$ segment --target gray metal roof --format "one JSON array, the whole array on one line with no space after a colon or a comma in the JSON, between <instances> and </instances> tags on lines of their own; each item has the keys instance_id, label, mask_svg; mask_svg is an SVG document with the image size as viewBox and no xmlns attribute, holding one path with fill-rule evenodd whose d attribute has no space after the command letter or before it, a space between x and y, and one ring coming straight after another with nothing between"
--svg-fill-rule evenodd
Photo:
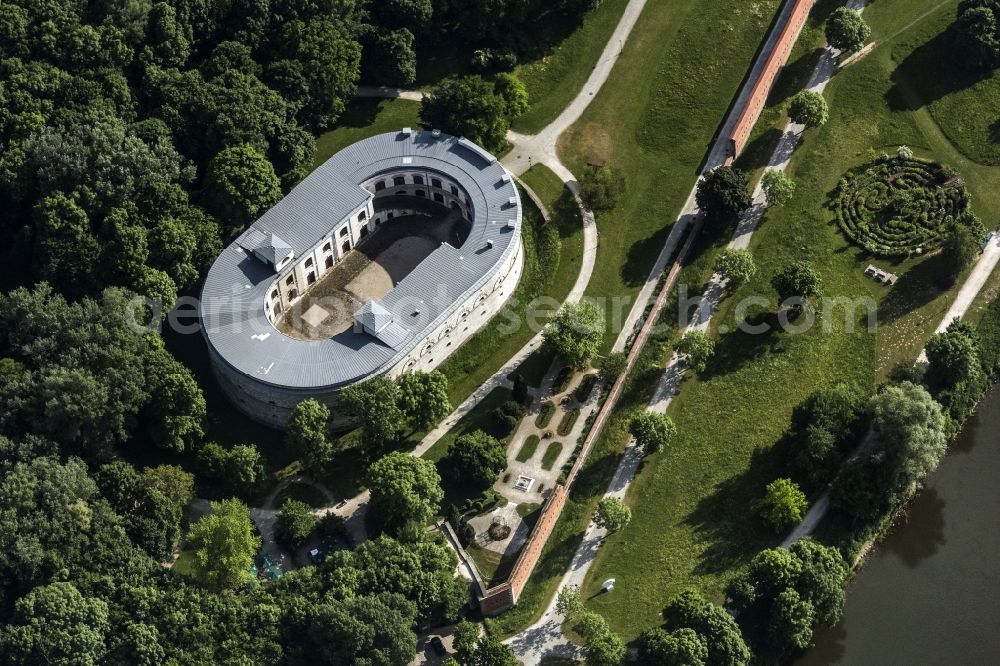
<instances>
[{"instance_id":1,"label":"gray metal roof","mask_svg":"<svg viewBox=\"0 0 1000 666\"><path fill-rule=\"evenodd\" d=\"M232 368L263 383L306 390L336 388L385 372L405 357L489 279L516 248L521 221L520 198L507 172L493 156L469 141L442 134L435 138L429 130L406 134L400 132L377 135L347 147L320 166L222 252L210 270L202 290L201 312L203 331L209 344ZM288 337L271 325L264 312L264 299L276 276L275 270L244 249L259 233L270 239L273 234L299 256L313 247L321 238L373 196L360 185L378 174L413 169L441 172L460 185L469 197L474 211L471 233L460 249L442 243L377 303L392 315L392 324L383 329L385 340L351 329L327 339L306 341Z\"/></svg>"}]
</instances>

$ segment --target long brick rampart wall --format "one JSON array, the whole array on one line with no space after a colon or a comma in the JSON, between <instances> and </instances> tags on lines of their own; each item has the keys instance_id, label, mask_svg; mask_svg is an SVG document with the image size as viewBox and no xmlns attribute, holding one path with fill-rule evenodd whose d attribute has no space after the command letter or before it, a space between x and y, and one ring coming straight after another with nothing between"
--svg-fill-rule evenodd
<instances>
[{"instance_id":1,"label":"long brick rampart wall","mask_svg":"<svg viewBox=\"0 0 1000 666\"><path fill-rule=\"evenodd\" d=\"M816 0L788 0L796 3L791 12L774 47L768 55L767 60L759 78L755 82L746 103L741 112L730 136L732 156L735 160L745 147L750 134L760 115L776 80L787 60Z\"/></svg>"},{"instance_id":2,"label":"long brick rampart wall","mask_svg":"<svg viewBox=\"0 0 1000 666\"><path fill-rule=\"evenodd\" d=\"M567 494L615 407L623 389L628 372L633 366L659 317L695 239L700 232L702 220L700 216L689 232L687 240L672 265L652 307L627 356L627 369L613 384L591 427L564 485L556 485L541 510L539 519L517 559L507 580L485 591L479 602L484 615L495 615L515 605L537 562L566 502ZM795 4L783 26L775 26L781 33L767 59L760 77L754 82L746 103L739 113L731 138L738 155L758 118L773 84L785 63L812 7L815 0L786 0Z\"/></svg>"}]
</instances>

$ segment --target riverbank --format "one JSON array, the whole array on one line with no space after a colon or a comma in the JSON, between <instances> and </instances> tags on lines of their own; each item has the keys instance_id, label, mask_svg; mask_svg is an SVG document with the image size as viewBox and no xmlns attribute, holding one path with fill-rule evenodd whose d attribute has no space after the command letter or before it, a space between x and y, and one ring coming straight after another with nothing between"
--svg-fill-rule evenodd
<instances>
[{"instance_id":1,"label":"riverbank","mask_svg":"<svg viewBox=\"0 0 1000 666\"><path fill-rule=\"evenodd\" d=\"M1000 449L997 445L997 434L1000 430L1000 388L994 386L962 429L939 468L928 480L924 488L899 514L884 540L873 549L849 587L843 620L837 626L816 630L815 645L797 662L798 666L849 664L905 663L915 666L949 663L978 664L996 663L1000 657L1000 637L997 633L1000 579L993 564L1000 549L1000 530L996 529L996 517L1000 511L1000 486L994 481L1000 474Z\"/></svg>"}]
</instances>

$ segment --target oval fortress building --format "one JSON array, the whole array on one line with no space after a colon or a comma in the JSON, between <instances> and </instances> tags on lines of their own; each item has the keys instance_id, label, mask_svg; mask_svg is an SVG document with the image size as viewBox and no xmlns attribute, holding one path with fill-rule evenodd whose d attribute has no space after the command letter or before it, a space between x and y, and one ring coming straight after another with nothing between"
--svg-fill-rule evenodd
<instances>
[{"instance_id":1,"label":"oval fortress building","mask_svg":"<svg viewBox=\"0 0 1000 666\"><path fill-rule=\"evenodd\" d=\"M350 145L321 165L226 248L211 267L202 290L200 314L215 376L227 397L247 416L269 426L283 428L297 403L312 396L334 408L334 397L342 388L378 375L433 370L494 315L512 294L522 271L521 201L510 174L491 154L470 141L433 131L404 130L380 135Z\"/></svg>"}]
</instances>

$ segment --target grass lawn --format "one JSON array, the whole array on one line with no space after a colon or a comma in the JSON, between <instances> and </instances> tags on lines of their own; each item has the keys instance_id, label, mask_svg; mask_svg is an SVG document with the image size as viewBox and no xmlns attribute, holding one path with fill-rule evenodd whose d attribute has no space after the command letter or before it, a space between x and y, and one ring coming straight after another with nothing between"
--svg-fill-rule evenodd
<instances>
[{"instance_id":1,"label":"grass lawn","mask_svg":"<svg viewBox=\"0 0 1000 666\"><path fill-rule=\"evenodd\" d=\"M382 133L400 130L404 127L420 127L418 112L420 104L411 100L391 99L357 98L349 102L345 111L337 122L335 128L317 137L314 158L313 168L318 166L345 147L364 139Z\"/></svg>"},{"instance_id":2,"label":"grass lawn","mask_svg":"<svg viewBox=\"0 0 1000 666\"><path fill-rule=\"evenodd\" d=\"M570 169L579 174L590 156L600 158L624 171L627 191L615 209L597 216L600 239L597 263L586 295L600 299L619 299L615 308L626 313L643 282L691 188L708 147L745 75L778 7L779 0L742 1L738 0L648 2L610 78L580 119L560 140L560 152ZM617 331L610 330L602 351L609 349ZM613 310L607 318L610 327L619 318ZM720 40L725 42L724 57L719 50Z\"/></svg>"},{"instance_id":3,"label":"grass lawn","mask_svg":"<svg viewBox=\"0 0 1000 666\"><path fill-rule=\"evenodd\" d=\"M776 0L747 3L735 1L678 0L647 4L611 77L577 124L562 139L560 150L572 169L579 170L591 154L605 159L625 172L627 193L615 209L597 217L600 239L597 263L587 294L595 298L620 298L626 312L646 276L691 188L710 141L722 119L778 7ZM597 503L611 479L628 438L628 424L634 411L649 401L661 370L656 367L667 350L661 341L651 340L629 378L628 388L586 462L569 495L566 506L516 607L498 618L488 620L495 631L506 636L534 622L556 590L557 583L568 566ZM718 58L719 31L725 31L726 58ZM613 334L605 339L605 351L612 346ZM685 268L682 281L695 274ZM705 272L700 264L691 271Z\"/></svg>"},{"instance_id":4,"label":"grass lawn","mask_svg":"<svg viewBox=\"0 0 1000 666\"><path fill-rule=\"evenodd\" d=\"M177 574L189 578L194 577L194 562L195 556L193 551L189 550L183 550L178 556L170 569Z\"/></svg>"},{"instance_id":5,"label":"grass lawn","mask_svg":"<svg viewBox=\"0 0 1000 666\"><path fill-rule=\"evenodd\" d=\"M328 505L327 497L320 490L309 484L292 482L288 485L276 496L274 504L274 509L280 509L286 500L290 499L302 502L312 508L320 508Z\"/></svg>"},{"instance_id":6,"label":"grass lawn","mask_svg":"<svg viewBox=\"0 0 1000 666\"><path fill-rule=\"evenodd\" d=\"M581 23L556 26L546 25L546 30L571 30L570 34L557 44L532 57L517 67L516 73L523 81L528 91L531 106L527 113L515 120L513 130L524 133L536 133L557 116L581 90L620 19L628 0L604 0L599 7L588 13Z\"/></svg>"},{"instance_id":7,"label":"grass lawn","mask_svg":"<svg viewBox=\"0 0 1000 666\"><path fill-rule=\"evenodd\" d=\"M466 551L474 561L484 581L488 587L492 585L503 562L503 557L500 553L481 547L472 542L466 549Z\"/></svg>"},{"instance_id":8,"label":"grass lawn","mask_svg":"<svg viewBox=\"0 0 1000 666\"><path fill-rule=\"evenodd\" d=\"M551 400L547 400L540 405L539 412L535 419L535 425L539 428L543 428L547 427L555 411L555 405Z\"/></svg>"},{"instance_id":9,"label":"grass lawn","mask_svg":"<svg viewBox=\"0 0 1000 666\"><path fill-rule=\"evenodd\" d=\"M522 229L525 252L525 268L517 287L506 307L508 314L497 317L445 361L439 369L449 379L449 395L453 404L459 404L537 333L537 327L528 326L526 313L536 311L532 304L538 299L550 303L549 311L566 297L579 271L582 252L582 230L578 209L567 205L566 201L572 202L560 180L547 167L535 167L524 176L550 211L552 228L545 225L540 213L527 196L522 194L524 205L524 225ZM547 318L541 315L536 323L542 326ZM527 373L534 379L537 371Z\"/></svg>"},{"instance_id":10,"label":"grass lawn","mask_svg":"<svg viewBox=\"0 0 1000 666\"><path fill-rule=\"evenodd\" d=\"M504 387L498 387L492 391L475 407L459 420L457 424L441 437L422 457L433 462L437 462L444 457L450 444L463 435L479 430L492 432L494 428L494 421L490 412L512 399L512 392Z\"/></svg>"},{"instance_id":11,"label":"grass lawn","mask_svg":"<svg viewBox=\"0 0 1000 666\"><path fill-rule=\"evenodd\" d=\"M534 456L540 441L539 435L531 435L526 438L516 456L516 460L519 462L525 462L529 460Z\"/></svg>"},{"instance_id":12,"label":"grass lawn","mask_svg":"<svg viewBox=\"0 0 1000 666\"><path fill-rule=\"evenodd\" d=\"M560 442L552 442L547 446L541 462L542 468L550 471L563 450L563 444Z\"/></svg>"},{"instance_id":13,"label":"grass lawn","mask_svg":"<svg viewBox=\"0 0 1000 666\"><path fill-rule=\"evenodd\" d=\"M561 436L565 436L569 434L578 419L580 412L580 408L574 408L564 413L557 428L557 433Z\"/></svg>"},{"instance_id":14,"label":"grass lawn","mask_svg":"<svg viewBox=\"0 0 1000 666\"><path fill-rule=\"evenodd\" d=\"M881 45L871 55L840 73L826 90L832 113L826 127L809 133L788 169L799 185L793 200L783 208L769 211L752 243L759 274L721 305L711 330L718 337L716 354L701 377L688 379L668 410L678 427L678 438L667 453L654 457L628 491L634 515L628 528L612 536L599 552L582 594L590 607L604 615L614 629L627 639L660 622L660 609L672 595L692 586L719 602L727 579L759 550L776 544L780 539L746 512L770 481L789 470L775 446L787 427L792 408L813 389L847 380L871 391L900 360L914 360L955 294L936 287L940 269L935 257L899 261L873 259L845 240L825 203L844 171L868 160L871 149L890 151L905 143L920 155L958 167L973 196L973 208L989 222L997 204L1000 170L970 162L949 143L924 104L919 104L918 87L896 69L920 46L934 42L953 17L954 3L919 20L901 34L894 34L937 6L933 0L886 0L874 4L864 13ZM733 330L738 299L757 293L776 301L769 281L778 270L797 258L811 261L822 276L825 295L869 298L879 305L878 333L856 324L862 312L846 318L843 309L817 317L818 325L801 335L781 332L751 336L738 331L719 334L722 323ZM902 277L894 289L886 289L862 276L866 264L875 262ZM607 577L617 577L616 595L592 596ZM773 321L774 306L756 311L762 321Z\"/></svg>"}]
</instances>

